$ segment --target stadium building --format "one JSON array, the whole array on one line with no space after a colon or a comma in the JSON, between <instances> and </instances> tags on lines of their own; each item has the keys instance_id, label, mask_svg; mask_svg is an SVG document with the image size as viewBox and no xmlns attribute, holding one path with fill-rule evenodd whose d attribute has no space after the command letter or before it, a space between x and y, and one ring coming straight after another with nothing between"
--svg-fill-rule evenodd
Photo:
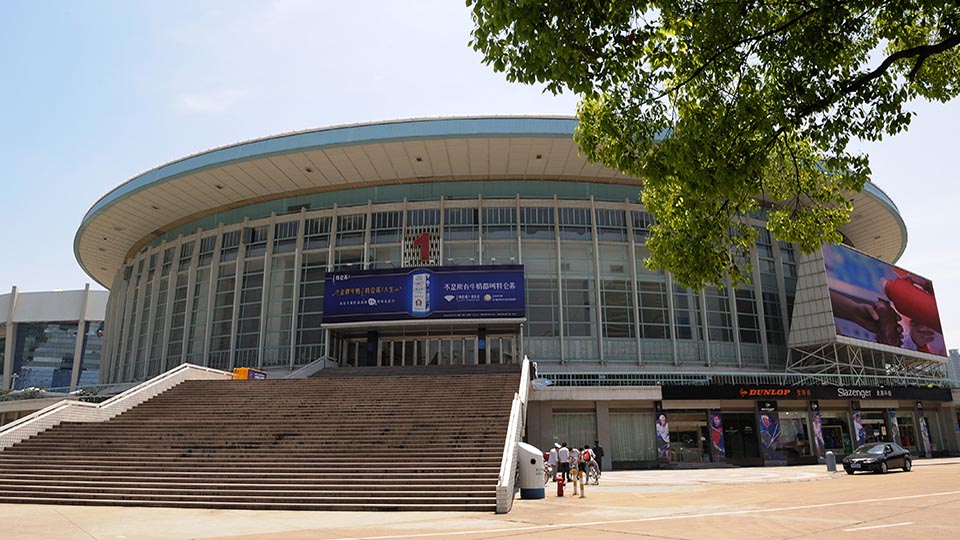
<instances>
[{"instance_id":1,"label":"stadium building","mask_svg":"<svg viewBox=\"0 0 960 540\"><path fill-rule=\"evenodd\" d=\"M874 184L851 196L857 210L842 231L845 243L805 257L792 244L774 241L764 228L763 213L751 217L761 234L752 256L753 280L749 286L695 291L676 286L669 274L647 270L645 239L653 221L638 200L643 181L586 161L571 138L577 121L566 117L485 117L426 119L343 126L283 134L210 150L157 167L125 182L101 198L86 214L75 239L75 255L86 272L111 292L105 315L101 383L142 381L185 362L220 369L255 367L279 376L308 365L391 366L509 364L526 357L538 364L526 422L526 440L543 449L563 440L577 446L599 440L606 449L605 466L623 467L710 462L745 464L815 463L828 449L842 455L864 440L897 440L918 455L960 454L960 395L946 375L946 352L931 281L893 265L906 248L907 230L895 204Z\"/></svg>"}]
</instances>

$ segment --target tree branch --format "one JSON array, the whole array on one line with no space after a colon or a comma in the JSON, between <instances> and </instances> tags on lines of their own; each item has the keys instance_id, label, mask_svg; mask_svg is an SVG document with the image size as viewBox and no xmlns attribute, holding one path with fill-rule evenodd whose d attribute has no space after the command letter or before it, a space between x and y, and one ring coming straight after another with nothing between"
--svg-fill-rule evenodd
<instances>
[{"instance_id":1,"label":"tree branch","mask_svg":"<svg viewBox=\"0 0 960 540\"><path fill-rule=\"evenodd\" d=\"M782 25L760 34L751 36L732 42L726 46L717 51L708 59L696 69L684 80L670 88L664 90L656 100L676 91L701 75L706 69L710 65L718 59L721 55L742 45L752 42L758 42L769 37L782 32L797 24L802 20L820 10L820 6L804 11Z\"/></svg>"},{"instance_id":2,"label":"tree branch","mask_svg":"<svg viewBox=\"0 0 960 540\"><path fill-rule=\"evenodd\" d=\"M908 74L908 80L912 82L923 63L928 57L941 53L960 45L960 34L955 34L937 44L919 46L897 52L887 57L876 69L842 85L839 89L829 95L822 98L816 102L799 109L797 118L800 119L822 110L826 108L837 100L838 96L857 92L871 82L882 76L898 61L911 58L916 58L916 63Z\"/></svg>"}]
</instances>

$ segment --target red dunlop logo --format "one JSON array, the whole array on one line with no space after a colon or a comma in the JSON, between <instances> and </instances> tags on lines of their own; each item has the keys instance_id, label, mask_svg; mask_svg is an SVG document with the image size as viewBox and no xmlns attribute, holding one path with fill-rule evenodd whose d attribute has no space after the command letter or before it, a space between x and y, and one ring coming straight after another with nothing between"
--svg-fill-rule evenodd
<instances>
[{"instance_id":1,"label":"red dunlop logo","mask_svg":"<svg viewBox=\"0 0 960 540\"><path fill-rule=\"evenodd\" d=\"M741 397L782 397L792 395L792 389L751 389L741 388L739 392Z\"/></svg>"}]
</instances>

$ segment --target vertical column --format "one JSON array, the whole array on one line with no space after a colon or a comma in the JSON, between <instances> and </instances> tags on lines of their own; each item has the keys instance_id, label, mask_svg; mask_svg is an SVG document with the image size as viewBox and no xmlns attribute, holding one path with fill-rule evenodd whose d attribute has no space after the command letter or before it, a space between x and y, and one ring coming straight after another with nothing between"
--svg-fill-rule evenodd
<instances>
[{"instance_id":1,"label":"vertical column","mask_svg":"<svg viewBox=\"0 0 960 540\"><path fill-rule=\"evenodd\" d=\"M229 364L228 369L233 369L236 365L236 352L238 337L239 324L238 320L239 316L241 294L245 272L245 259L247 246L252 238L252 230L250 227L249 218L245 218L242 225L236 261L235 262L235 281L232 308L230 337L229 340ZM251 237L247 238L247 230L250 229Z\"/></svg>"},{"instance_id":2,"label":"vertical column","mask_svg":"<svg viewBox=\"0 0 960 540\"><path fill-rule=\"evenodd\" d=\"M4 360L2 380L2 389L8 389L12 388L11 378L14 360L13 356L14 352L15 328L14 318L18 296L18 291L16 285L11 288L10 301L5 328L5 337Z\"/></svg>"},{"instance_id":3,"label":"vertical column","mask_svg":"<svg viewBox=\"0 0 960 540\"><path fill-rule=\"evenodd\" d=\"M567 355L565 319L565 305L562 262L562 255L559 225L559 215L558 200L556 195L554 195L553 202L553 222L555 241L557 290L558 294L559 335L560 341L561 364L567 363ZM521 232L522 223L518 223L518 232Z\"/></svg>"},{"instance_id":4,"label":"vertical column","mask_svg":"<svg viewBox=\"0 0 960 540\"><path fill-rule=\"evenodd\" d=\"M597 439L606 450L611 448L609 408L608 403L598 401L595 408L596 412ZM612 470L612 458L610 452L606 452L601 463L601 470Z\"/></svg>"},{"instance_id":5,"label":"vertical column","mask_svg":"<svg viewBox=\"0 0 960 540\"><path fill-rule=\"evenodd\" d=\"M770 361L767 338L765 312L763 301L763 285L761 279L759 268L759 263L758 250L755 245L751 252L751 263L753 267L752 280L753 280L755 305L758 316L758 326L760 334L760 342L763 352L764 362L766 368L770 368ZM781 291L784 286L779 263L779 255L777 242L773 240L773 248L777 265L776 273L777 275L778 287Z\"/></svg>"},{"instance_id":6,"label":"vertical column","mask_svg":"<svg viewBox=\"0 0 960 540\"><path fill-rule=\"evenodd\" d=\"M601 365L605 365L605 342L603 330L603 326L602 275L600 269L600 250L597 225L595 200L592 194L590 197L590 209L591 231L593 242L594 256L593 265L595 280L595 296L597 319L595 327L598 333L598 354Z\"/></svg>"},{"instance_id":7,"label":"vertical column","mask_svg":"<svg viewBox=\"0 0 960 540\"><path fill-rule=\"evenodd\" d=\"M263 363L265 348L265 339L269 314L268 303L270 300L271 282L272 262L277 223L277 217L276 212L272 212L268 223L267 238L267 243L264 256L260 314L258 336L257 369L263 368Z\"/></svg>"},{"instance_id":8,"label":"vertical column","mask_svg":"<svg viewBox=\"0 0 960 540\"><path fill-rule=\"evenodd\" d=\"M164 322L164 328L161 337L161 353L159 361L159 373L166 372L168 363L167 359L169 352L169 341L171 330L174 304L176 303L176 294L178 282L180 252L183 241L183 234L177 236L177 238L174 244L171 261L170 271L168 275L167 296L165 305Z\"/></svg>"},{"instance_id":9,"label":"vertical column","mask_svg":"<svg viewBox=\"0 0 960 540\"><path fill-rule=\"evenodd\" d=\"M210 286L208 287L207 302L207 307L204 325L205 325L203 352L203 366L209 366L210 361L209 357L212 340L212 322L214 314L214 302L218 286L220 262L223 240L223 224L221 223L217 229L215 240L214 250L211 256L210 279Z\"/></svg>"},{"instance_id":10,"label":"vertical column","mask_svg":"<svg viewBox=\"0 0 960 540\"><path fill-rule=\"evenodd\" d=\"M86 330L86 313L88 305L91 284L87 283L80 303L80 308L77 321L77 332L75 342L73 361L71 370L70 391L75 391L79 380Z\"/></svg>"},{"instance_id":11,"label":"vertical column","mask_svg":"<svg viewBox=\"0 0 960 540\"><path fill-rule=\"evenodd\" d=\"M147 277L149 274L149 250L143 252L133 266L134 270L137 274L136 278L133 282L137 288L135 295L137 302L135 313L133 313L132 325L130 329L132 333L126 366L124 371L128 374L124 377L125 382L137 380L136 365L138 358L140 335L140 328L144 314L145 306L149 307L146 303L146 285L149 280Z\"/></svg>"},{"instance_id":12,"label":"vertical column","mask_svg":"<svg viewBox=\"0 0 960 540\"><path fill-rule=\"evenodd\" d=\"M163 256L163 244L156 249L155 255L157 263L154 269L154 277L151 286L151 301L150 305L144 305L140 312L146 311L145 315L147 318L147 328L145 336L146 342L142 348L144 361L143 364L143 370L139 377L140 379L145 380L149 377L150 361L154 329L156 317L155 316L156 306L160 304L159 291L159 287L162 280ZM146 257L148 268L149 266L149 250ZM168 294L169 292L169 280L168 282ZM147 271L149 273L149 267Z\"/></svg>"},{"instance_id":13,"label":"vertical column","mask_svg":"<svg viewBox=\"0 0 960 540\"><path fill-rule=\"evenodd\" d=\"M484 215L483 217L484 211L482 194L478 194L477 217L477 237L478 245L477 258L478 264L484 264L483 251L483 246L484 236L483 231ZM518 264L520 263L519 256L518 258Z\"/></svg>"},{"instance_id":14,"label":"vertical column","mask_svg":"<svg viewBox=\"0 0 960 540\"><path fill-rule=\"evenodd\" d=\"M302 270L306 215L306 209L301 207L299 215L298 229L294 259L294 276L292 298L293 303L292 308L291 333L289 347L289 360L288 369L292 371L294 369L296 354L296 347L299 329L300 293L302 278ZM329 356L330 345L329 341L329 331L325 331L325 350L324 355ZM333 239L332 236L329 241L332 243Z\"/></svg>"},{"instance_id":15,"label":"vertical column","mask_svg":"<svg viewBox=\"0 0 960 540\"><path fill-rule=\"evenodd\" d=\"M671 345L672 349L673 365L677 367L680 363L679 352L679 347L676 329L676 322L675 301L673 288L672 273L665 271L665 284L667 297L668 321L670 332ZM691 320L691 333L693 330L693 323Z\"/></svg>"},{"instance_id":16,"label":"vertical column","mask_svg":"<svg viewBox=\"0 0 960 540\"><path fill-rule=\"evenodd\" d=\"M785 280L783 269L782 255L780 251L779 241L774 241L773 246L776 264L777 290L779 301L780 311L777 315L781 318L784 331L784 346L787 350L787 356L786 361L788 366L791 353L788 345L789 341L790 328L790 313L788 313L788 307ZM766 358L769 364L769 354L768 352ZM796 249L794 252L796 258ZM795 263L799 262L795 259ZM796 295L796 290L793 294Z\"/></svg>"},{"instance_id":17,"label":"vertical column","mask_svg":"<svg viewBox=\"0 0 960 540\"><path fill-rule=\"evenodd\" d=\"M110 382L126 382L126 376L127 366L132 362L131 353L128 343L132 344L130 333L135 331L135 313L133 313L133 303L139 293L136 286L137 281L133 274L136 270L136 258L130 262L130 266L125 266L123 270L123 280L126 285L124 289L124 305L118 308L123 310L122 327L117 329L116 339L118 340L115 377Z\"/></svg>"},{"instance_id":18,"label":"vertical column","mask_svg":"<svg viewBox=\"0 0 960 540\"><path fill-rule=\"evenodd\" d=\"M711 352L709 330L709 323L706 309L705 294L704 290L701 289L697 295L701 317L703 333L703 339L705 350L706 365L708 368L711 364Z\"/></svg>"},{"instance_id":19,"label":"vertical column","mask_svg":"<svg viewBox=\"0 0 960 540\"><path fill-rule=\"evenodd\" d=\"M640 307L639 303L640 297L638 287L638 271L636 258L636 251L637 241L633 221L633 216L629 200L625 199L625 213L629 248L628 250L631 275L630 286L630 293L633 299L634 324L637 352L637 365L643 365L642 334L640 315Z\"/></svg>"},{"instance_id":20,"label":"vertical column","mask_svg":"<svg viewBox=\"0 0 960 540\"><path fill-rule=\"evenodd\" d=\"M737 302L737 298L733 287L726 287L728 299L728 303L730 307L729 311L731 316L732 329L738 368L742 368L741 338L739 328L739 319Z\"/></svg>"},{"instance_id":21,"label":"vertical column","mask_svg":"<svg viewBox=\"0 0 960 540\"><path fill-rule=\"evenodd\" d=\"M187 273L187 292L184 316L183 337L181 351L179 351L180 359L179 364L187 363L187 353L191 340L191 330L194 323L193 318L194 299L197 276L199 272L199 257L200 247L202 240L201 236L202 230L198 229L193 236L193 249ZM179 271L179 262L181 254L178 251L177 255L178 273Z\"/></svg>"}]
</instances>

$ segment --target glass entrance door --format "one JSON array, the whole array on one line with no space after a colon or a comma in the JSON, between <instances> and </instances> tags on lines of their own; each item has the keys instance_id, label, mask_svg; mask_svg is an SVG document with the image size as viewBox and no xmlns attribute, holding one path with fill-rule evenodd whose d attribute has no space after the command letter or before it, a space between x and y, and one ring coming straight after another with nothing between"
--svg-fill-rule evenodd
<instances>
[{"instance_id":1,"label":"glass entrance door","mask_svg":"<svg viewBox=\"0 0 960 540\"><path fill-rule=\"evenodd\" d=\"M695 415L678 413L671 414L670 423L671 461L675 462L698 463L704 461L706 433L707 424L700 414ZM709 461L709 451L707 447L706 451L707 457L705 461Z\"/></svg>"},{"instance_id":2,"label":"glass entrance door","mask_svg":"<svg viewBox=\"0 0 960 540\"><path fill-rule=\"evenodd\" d=\"M392 366L456 365L477 365L481 357L479 349L479 341L475 335L427 337L382 337L378 340L374 365L383 367ZM515 336L488 336L486 340L485 362L495 364L514 363L517 355L515 349L517 341ZM343 366L354 366L363 365L363 356L366 352L367 340L353 337L335 340L334 351Z\"/></svg>"}]
</instances>

